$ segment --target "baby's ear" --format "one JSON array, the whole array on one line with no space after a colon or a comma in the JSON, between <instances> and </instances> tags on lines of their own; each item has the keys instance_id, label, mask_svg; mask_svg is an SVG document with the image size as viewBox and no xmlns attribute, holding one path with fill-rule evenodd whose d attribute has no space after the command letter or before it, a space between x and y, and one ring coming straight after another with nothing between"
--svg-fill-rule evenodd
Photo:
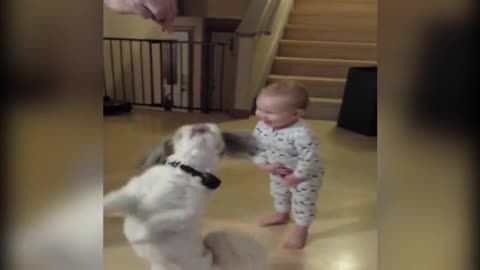
<instances>
[{"instance_id":1,"label":"baby's ear","mask_svg":"<svg viewBox=\"0 0 480 270\"><path fill-rule=\"evenodd\" d=\"M147 169L155 165L164 163L166 161L167 157L173 154L173 145L171 137L167 137L160 143L152 146L146 150L142 158L140 159L139 166L142 171Z\"/></svg>"},{"instance_id":2,"label":"baby's ear","mask_svg":"<svg viewBox=\"0 0 480 270\"><path fill-rule=\"evenodd\" d=\"M299 117L303 117L305 113L305 110L303 109L297 109L296 111L296 115Z\"/></svg>"},{"instance_id":3,"label":"baby's ear","mask_svg":"<svg viewBox=\"0 0 480 270\"><path fill-rule=\"evenodd\" d=\"M234 156L237 155L254 155L257 148L257 142L255 138L251 133L247 132L226 132L222 132L222 137L226 146L225 150L225 154Z\"/></svg>"}]
</instances>

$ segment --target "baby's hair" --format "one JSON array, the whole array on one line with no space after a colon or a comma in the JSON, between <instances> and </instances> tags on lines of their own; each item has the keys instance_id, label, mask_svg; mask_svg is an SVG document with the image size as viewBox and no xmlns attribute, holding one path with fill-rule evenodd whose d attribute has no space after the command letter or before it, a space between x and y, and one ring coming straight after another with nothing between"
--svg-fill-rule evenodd
<instances>
[{"instance_id":1,"label":"baby's hair","mask_svg":"<svg viewBox=\"0 0 480 270\"><path fill-rule=\"evenodd\" d=\"M304 85L299 82L292 80L282 80L273 83L267 86L260 91L259 95L268 95L272 96L276 95L287 96L290 98L292 105L296 108L305 110L308 106L309 102L309 96L307 91Z\"/></svg>"}]
</instances>

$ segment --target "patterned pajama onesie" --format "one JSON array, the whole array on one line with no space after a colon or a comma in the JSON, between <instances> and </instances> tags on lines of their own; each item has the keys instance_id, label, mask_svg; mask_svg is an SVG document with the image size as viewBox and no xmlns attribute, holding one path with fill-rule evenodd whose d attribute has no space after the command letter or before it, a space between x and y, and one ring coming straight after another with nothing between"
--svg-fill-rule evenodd
<instances>
[{"instance_id":1,"label":"patterned pajama onesie","mask_svg":"<svg viewBox=\"0 0 480 270\"><path fill-rule=\"evenodd\" d=\"M285 181L279 176L270 174L270 191L273 198L275 210L281 213L289 213L293 202L292 213L295 222L299 225L310 225L315 216L317 195L322 181L322 176L324 172L322 163L319 156L319 144L312 132L306 125L304 121L300 119L294 125L278 130L274 130L266 125L261 120L256 126L253 134L259 142L259 147L253 161L258 164L265 163L279 163L292 170L295 176L303 180L295 187L289 187Z\"/></svg>"}]
</instances>

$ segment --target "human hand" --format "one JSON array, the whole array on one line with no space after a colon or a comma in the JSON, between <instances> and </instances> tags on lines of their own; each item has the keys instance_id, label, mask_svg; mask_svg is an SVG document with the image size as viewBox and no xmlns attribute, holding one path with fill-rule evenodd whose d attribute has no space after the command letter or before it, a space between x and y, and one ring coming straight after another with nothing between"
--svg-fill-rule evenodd
<instances>
[{"instance_id":1,"label":"human hand","mask_svg":"<svg viewBox=\"0 0 480 270\"><path fill-rule=\"evenodd\" d=\"M282 164L278 163L268 164L258 164L257 166L261 169L270 173L274 175L287 175L292 173L292 170L291 170L287 168Z\"/></svg>"},{"instance_id":2,"label":"human hand","mask_svg":"<svg viewBox=\"0 0 480 270\"><path fill-rule=\"evenodd\" d=\"M176 0L104 0L105 5L111 9L119 13L128 14L135 14L140 16L146 19L151 19L164 27L167 31L171 31L175 20L177 9L177 5Z\"/></svg>"},{"instance_id":3,"label":"human hand","mask_svg":"<svg viewBox=\"0 0 480 270\"><path fill-rule=\"evenodd\" d=\"M295 187L297 185L301 182L302 182L302 179L295 177L294 174L289 174L282 177L283 179L287 184L287 185L291 187Z\"/></svg>"},{"instance_id":4,"label":"human hand","mask_svg":"<svg viewBox=\"0 0 480 270\"><path fill-rule=\"evenodd\" d=\"M293 171L290 169L284 166L283 164L279 163L273 163L271 167L271 171L270 172L275 175L278 175L283 176L291 174Z\"/></svg>"}]
</instances>

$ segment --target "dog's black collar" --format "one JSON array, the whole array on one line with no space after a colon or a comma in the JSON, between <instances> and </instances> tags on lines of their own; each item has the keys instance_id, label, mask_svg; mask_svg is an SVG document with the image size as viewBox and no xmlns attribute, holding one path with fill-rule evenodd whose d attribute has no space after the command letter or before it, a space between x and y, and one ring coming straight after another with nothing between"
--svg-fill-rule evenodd
<instances>
[{"instance_id":1,"label":"dog's black collar","mask_svg":"<svg viewBox=\"0 0 480 270\"><path fill-rule=\"evenodd\" d=\"M209 173L205 172L201 172L189 166L177 161L166 161L165 164L175 168L179 168L186 173L187 173L195 177L200 177L202 185L203 185L209 189L214 190L218 188L220 186L221 182L217 177Z\"/></svg>"}]
</instances>

